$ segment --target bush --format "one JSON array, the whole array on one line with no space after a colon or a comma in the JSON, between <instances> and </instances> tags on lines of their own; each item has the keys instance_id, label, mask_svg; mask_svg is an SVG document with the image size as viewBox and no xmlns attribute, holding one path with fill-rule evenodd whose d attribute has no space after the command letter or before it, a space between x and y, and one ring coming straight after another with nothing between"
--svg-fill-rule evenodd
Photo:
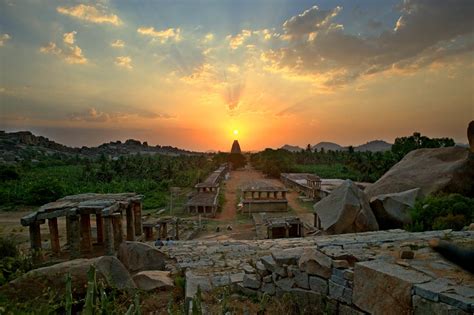
<instances>
[{"instance_id":1,"label":"bush","mask_svg":"<svg viewBox=\"0 0 474 315\"><path fill-rule=\"evenodd\" d=\"M0 237L0 286L8 282L13 280L19 276L32 269L33 267L32 261L30 257L22 254L19 250L17 245L13 239Z\"/></svg>"},{"instance_id":2,"label":"bush","mask_svg":"<svg viewBox=\"0 0 474 315\"><path fill-rule=\"evenodd\" d=\"M20 178L20 176L16 168L3 165L0 165L0 182L4 182L10 180L16 180Z\"/></svg>"},{"instance_id":3,"label":"bush","mask_svg":"<svg viewBox=\"0 0 474 315\"><path fill-rule=\"evenodd\" d=\"M411 231L418 231L448 229L459 230L474 221L474 198L470 198L457 194L451 194L446 196L427 196L423 201L418 201L410 211L412 219L412 223L405 228Z\"/></svg>"},{"instance_id":4,"label":"bush","mask_svg":"<svg viewBox=\"0 0 474 315\"><path fill-rule=\"evenodd\" d=\"M54 201L64 196L65 195L65 191L63 187L58 180L54 180L42 179L38 179L38 181L33 184L29 189L27 199L27 203L31 205L39 205Z\"/></svg>"}]
</instances>

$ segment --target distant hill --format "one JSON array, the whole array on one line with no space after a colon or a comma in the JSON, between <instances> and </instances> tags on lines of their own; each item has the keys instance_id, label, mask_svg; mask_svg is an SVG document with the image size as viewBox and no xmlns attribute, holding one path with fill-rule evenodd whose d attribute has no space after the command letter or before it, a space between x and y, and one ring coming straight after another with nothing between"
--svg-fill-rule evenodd
<instances>
[{"instance_id":1,"label":"distant hill","mask_svg":"<svg viewBox=\"0 0 474 315\"><path fill-rule=\"evenodd\" d=\"M386 142L382 140L373 140L375 141L370 141L365 144L355 147L354 148L355 151L360 151L358 152L366 151L377 152L381 152L391 150L392 144Z\"/></svg>"},{"instance_id":2,"label":"distant hill","mask_svg":"<svg viewBox=\"0 0 474 315\"><path fill-rule=\"evenodd\" d=\"M300 152L304 149L298 146L294 146L286 144L284 145L279 149L281 149L286 150L292 152Z\"/></svg>"},{"instance_id":3,"label":"distant hill","mask_svg":"<svg viewBox=\"0 0 474 315\"><path fill-rule=\"evenodd\" d=\"M130 139L124 142L118 141L105 143L96 147L89 147L75 148L66 146L55 142L43 136L37 136L28 131L13 132L9 133L4 131L0 131L0 162L16 162L24 160L41 160L41 158L54 155L87 157L94 158L104 155L112 158L127 155L142 154L185 155L202 154L168 146L149 146L146 141L142 143L138 140Z\"/></svg>"},{"instance_id":4,"label":"distant hill","mask_svg":"<svg viewBox=\"0 0 474 315\"><path fill-rule=\"evenodd\" d=\"M317 150L318 152L321 151L322 148L324 148L324 151L329 151L327 150L336 151L344 151L348 149L335 143L329 142L321 142L313 146L312 147L312 151Z\"/></svg>"}]
</instances>

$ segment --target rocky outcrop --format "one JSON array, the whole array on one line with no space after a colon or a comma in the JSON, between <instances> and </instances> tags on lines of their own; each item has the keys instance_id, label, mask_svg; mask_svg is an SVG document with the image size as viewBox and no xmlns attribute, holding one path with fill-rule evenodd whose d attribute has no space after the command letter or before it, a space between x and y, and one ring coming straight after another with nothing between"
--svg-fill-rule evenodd
<instances>
[{"instance_id":1,"label":"rocky outcrop","mask_svg":"<svg viewBox=\"0 0 474 315\"><path fill-rule=\"evenodd\" d=\"M444 147L446 148L424 149L420 149L412 151L405 156L400 162L395 165L376 182L370 186L366 188L365 192L370 198L378 195L402 192L408 190L416 188L420 188L420 195L425 196L429 194L441 192L452 193L459 193L472 196L474 193L474 169L473 160L469 161L468 156L469 150L461 147Z\"/></svg>"},{"instance_id":2,"label":"rocky outcrop","mask_svg":"<svg viewBox=\"0 0 474 315\"><path fill-rule=\"evenodd\" d=\"M467 132L468 142L469 140L470 152L473 153L474 153L474 121L471 121L468 126Z\"/></svg>"},{"instance_id":3,"label":"rocky outcrop","mask_svg":"<svg viewBox=\"0 0 474 315\"><path fill-rule=\"evenodd\" d=\"M321 222L321 228L329 234L337 234L378 230L378 224L369 204L368 200L364 192L358 188L356 184L347 179L343 184L334 190L331 194L314 205L314 209Z\"/></svg>"},{"instance_id":4,"label":"rocky outcrop","mask_svg":"<svg viewBox=\"0 0 474 315\"><path fill-rule=\"evenodd\" d=\"M418 187L404 192L381 195L371 198L370 205L377 220L380 229L400 228L407 224L411 223L411 217L409 213L409 209L414 206L416 200L419 194L420 190Z\"/></svg>"},{"instance_id":5,"label":"rocky outcrop","mask_svg":"<svg viewBox=\"0 0 474 315\"><path fill-rule=\"evenodd\" d=\"M174 288L173 280L170 276L170 271L158 271L154 270L152 271L144 271L140 272L133 276L133 280L138 288L146 291L157 290L168 290Z\"/></svg>"},{"instance_id":6,"label":"rocky outcrop","mask_svg":"<svg viewBox=\"0 0 474 315\"><path fill-rule=\"evenodd\" d=\"M127 241L122 243L119 248L117 255L118 258L129 271L133 273L135 272L147 270L164 270L165 268L167 256L163 253L157 249L150 245L144 243L136 242L131 242Z\"/></svg>"},{"instance_id":7,"label":"rocky outcrop","mask_svg":"<svg viewBox=\"0 0 474 315\"><path fill-rule=\"evenodd\" d=\"M115 256L104 256L92 259L77 259L33 270L18 278L10 282L9 289L14 291L21 292L22 296L36 296L46 288L58 288L60 292L64 292L66 285L66 275L70 273L75 294L85 294L87 287L87 273L91 266L95 266L97 281L101 281L111 288L124 289L132 289L136 287L130 275L122 263Z\"/></svg>"}]
</instances>

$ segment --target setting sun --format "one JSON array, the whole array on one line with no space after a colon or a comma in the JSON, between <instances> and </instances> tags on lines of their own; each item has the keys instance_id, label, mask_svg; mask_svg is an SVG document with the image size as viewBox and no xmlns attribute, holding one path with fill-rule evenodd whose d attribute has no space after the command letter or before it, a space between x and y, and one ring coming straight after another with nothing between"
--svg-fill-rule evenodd
<instances>
[{"instance_id":1,"label":"setting sun","mask_svg":"<svg viewBox=\"0 0 474 315\"><path fill-rule=\"evenodd\" d=\"M233 132L234 135L238 135L239 133L239 132L236 128Z\"/></svg>"}]
</instances>

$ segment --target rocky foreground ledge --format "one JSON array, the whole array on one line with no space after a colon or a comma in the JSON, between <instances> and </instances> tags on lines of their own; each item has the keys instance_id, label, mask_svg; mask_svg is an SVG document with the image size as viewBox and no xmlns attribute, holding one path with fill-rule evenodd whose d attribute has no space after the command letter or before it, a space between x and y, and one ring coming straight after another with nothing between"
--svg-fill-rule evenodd
<instances>
[{"instance_id":1,"label":"rocky foreground ledge","mask_svg":"<svg viewBox=\"0 0 474 315\"><path fill-rule=\"evenodd\" d=\"M195 296L198 285L204 292L220 286L232 285L235 289L247 294L279 296L289 292L302 302L331 313L348 314L429 314L472 314L474 310L474 276L444 259L428 247L428 240L435 238L450 240L461 246L474 247L474 231L453 232L449 230L412 233L401 230L383 231L290 239L235 241L181 241L160 249L177 262L167 268L186 269L186 298L191 299Z\"/></svg>"}]
</instances>

